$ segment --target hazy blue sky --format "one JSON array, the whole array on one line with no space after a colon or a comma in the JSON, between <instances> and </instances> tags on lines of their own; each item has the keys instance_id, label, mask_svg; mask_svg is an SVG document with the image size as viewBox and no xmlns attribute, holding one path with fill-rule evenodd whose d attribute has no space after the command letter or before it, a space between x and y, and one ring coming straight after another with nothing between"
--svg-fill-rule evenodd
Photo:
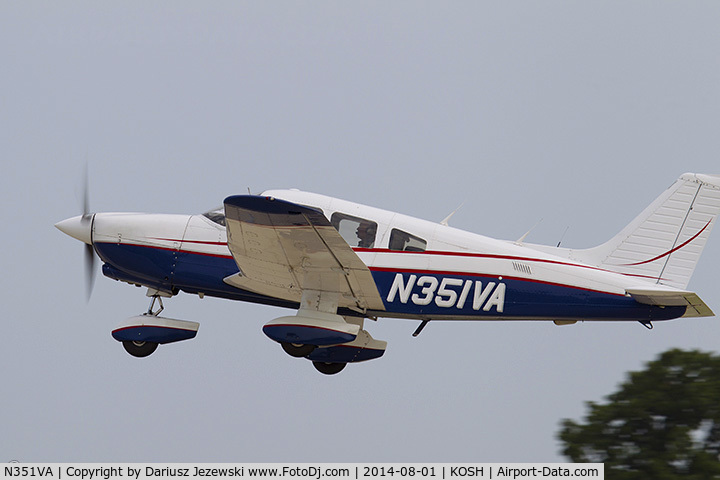
<instances>
[{"instance_id":1,"label":"hazy blue sky","mask_svg":"<svg viewBox=\"0 0 720 480\"><path fill-rule=\"evenodd\" d=\"M166 302L166 316L201 322L196 340L165 346L146 359L131 358L109 334L117 323L148 308L145 291L98 276L92 300L85 304L81 244L57 231L52 224L80 212L83 165L89 162L92 210L198 213L220 204L227 195L294 186L438 221L465 201L451 225L491 236L515 240L543 218L527 241L555 245L566 231L563 246L588 248L615 234L684 171L720 173L720 3L714 1L278 2L42 2L0 1L0 139L2 214L2 391L0 460L45 461L360 462L364 461L497 462L560 461L555 433L562 417L580 418L586 400L599 400L635 369L672 346L717 351L720 335L718 318L672 321L648 331L639 324L431 323L418 338L411 338L417 322L384 319L367 327L374 337L389 341L386 356L329 377L318 374L307 361L290 358L260 331L266 321L289 312L280 309L183 295ZM690 286L719 313L720 232L714 231Z\"/></svg>"}]
</instances>

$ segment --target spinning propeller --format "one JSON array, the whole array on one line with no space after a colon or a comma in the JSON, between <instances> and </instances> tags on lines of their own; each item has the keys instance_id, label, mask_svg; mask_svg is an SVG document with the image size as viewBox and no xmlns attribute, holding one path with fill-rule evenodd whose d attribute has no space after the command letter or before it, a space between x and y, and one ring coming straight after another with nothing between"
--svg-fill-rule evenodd
<instances>
[{"instance_id":1,"label":"spinning propeller","mask_svg":"<svg viewBox=\"0 0 720 480\"><path fill-rule=\"evenodd\" d=\"M85 243L84 252L84 267L85 271L87 300L89 301L92 291L94 283L95 271L95 256L92 244L92 228L95 214L90 212L89 205L89 193L87 167L85 171L83 198L83 214L79 216L74 217L58 222L55 226L64 233Z\"/></svg>"},{"instance_id":2,"label":"spinning propeller","mask_svg":"<svg viewBox=\"0 0 720 480\"><path fill-rule=\"evenodd\" d=\"M95 266L95 256L92 244L92 224L94 220L94 213L90 213L89 204L89 186L87 168L86 167L83 197L83 214L81 218L81 223L89 230L91 243L86 243L84 247L84 262L86 285L87 300L89 300L91 296L94 283L96 269Z\"/></svg>"}]
</instances>

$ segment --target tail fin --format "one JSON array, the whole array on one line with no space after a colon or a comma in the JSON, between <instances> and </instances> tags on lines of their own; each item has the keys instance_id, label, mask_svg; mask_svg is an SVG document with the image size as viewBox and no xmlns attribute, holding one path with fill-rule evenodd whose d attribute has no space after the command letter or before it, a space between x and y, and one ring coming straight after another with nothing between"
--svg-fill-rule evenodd
<instances>
[{"instance_id":1,"label":"tail fin","mask_svg":"<svg viewBox=\"0 0 720 480\"><path fill-rule=\"evenodd\" d=\"M695 268L720 210L720 176L687 173L683 175L616 236L598 247L573 252L577 258L609 270L652 280L656 283L682 289L686 287Z\"/></svg>"}]
</instances>

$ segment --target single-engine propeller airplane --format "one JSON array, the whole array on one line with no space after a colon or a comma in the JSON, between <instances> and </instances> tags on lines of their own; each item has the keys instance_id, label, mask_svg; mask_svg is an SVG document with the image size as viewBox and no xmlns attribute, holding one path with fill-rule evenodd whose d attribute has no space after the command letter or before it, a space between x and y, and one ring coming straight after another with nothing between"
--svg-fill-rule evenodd
<instances>
[{"instance_id":1,"label":"single-engine propeller airplane","mask_svg":"<svg viewBox=\"0 0 720 480\"><path fill-rule=\"evenodd\" d=\"M398 318L419 320L416 337L429 321L456 320L546 320L561 326L582 321L638 321L650 329L654 321L714 315L700 297L686 288L720 210L720 175L684 174L617 235L595 248L573 249L524 243L524 237L517 241L501 241L436 223L321 195L295 190L271 190L258 195L238 195L225 198L224 207L198 215L175 215L127 213L89 213L86 200L84 214L59 222L55 227L86 244L90 269L96 253L103 263L104 276L146 288L152 303L145 314L129 318L111 332L132 356L143 357L155 352L157 345L195 338L200 324L161 317L162 300L182 292L287 307L297 313L268 321L262 330L291 356L309 359L322 374L337 374L348 364L382 357L388 343L373 338L365 329L365 319Z\"/></svg>"}]
</instances>

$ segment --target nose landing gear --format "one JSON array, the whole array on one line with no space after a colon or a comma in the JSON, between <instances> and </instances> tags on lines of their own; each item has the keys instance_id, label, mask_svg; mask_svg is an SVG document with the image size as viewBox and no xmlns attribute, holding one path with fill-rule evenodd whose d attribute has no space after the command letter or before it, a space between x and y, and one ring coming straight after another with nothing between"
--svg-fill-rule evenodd
<instances>
[{"instance_id":1,"label":"nose landing gear","mask_svg":"<svg viewBox=\"0 0 720 480\"><path fill-rule=\"evenodd\" d=\"M147 312L146 311L145 315L155 316L156 317L164 310L164 306L162 301L162 297L159 295L153 295L152 298L150 305ZM156 311L152 311L156 301L159 303L159 307Z\"/></svg>"},{"instance_id":2,"label":"nose landing gear","mask_svg":"<svg viewBox=\"0 0 720 480\"><path fill-rule=\"evenodd\" d=\"M125 350L131 355L138 358L142 358L148 356L153 353L157 348L159 344L155 342L139 341L123 341L122 343Z\"/></svg>"},{"instance_id":3,"label":"nose landing gear","mask_svg":"<svg viewBox=\"0 0 720 480\"><path fill-rule=\"evenodd\" d=\"M154 353L159 344L165 344L190 339L195 337L199 328L199 323L160 317L160 313L164 308L160 295L154 294L147 312L142 315L129 318L113 330L112 336L123 344L124 349L132 356L140 358L146 357ZM154 310L156 302L160 305Z\"/></svg>"}]
</instances>

